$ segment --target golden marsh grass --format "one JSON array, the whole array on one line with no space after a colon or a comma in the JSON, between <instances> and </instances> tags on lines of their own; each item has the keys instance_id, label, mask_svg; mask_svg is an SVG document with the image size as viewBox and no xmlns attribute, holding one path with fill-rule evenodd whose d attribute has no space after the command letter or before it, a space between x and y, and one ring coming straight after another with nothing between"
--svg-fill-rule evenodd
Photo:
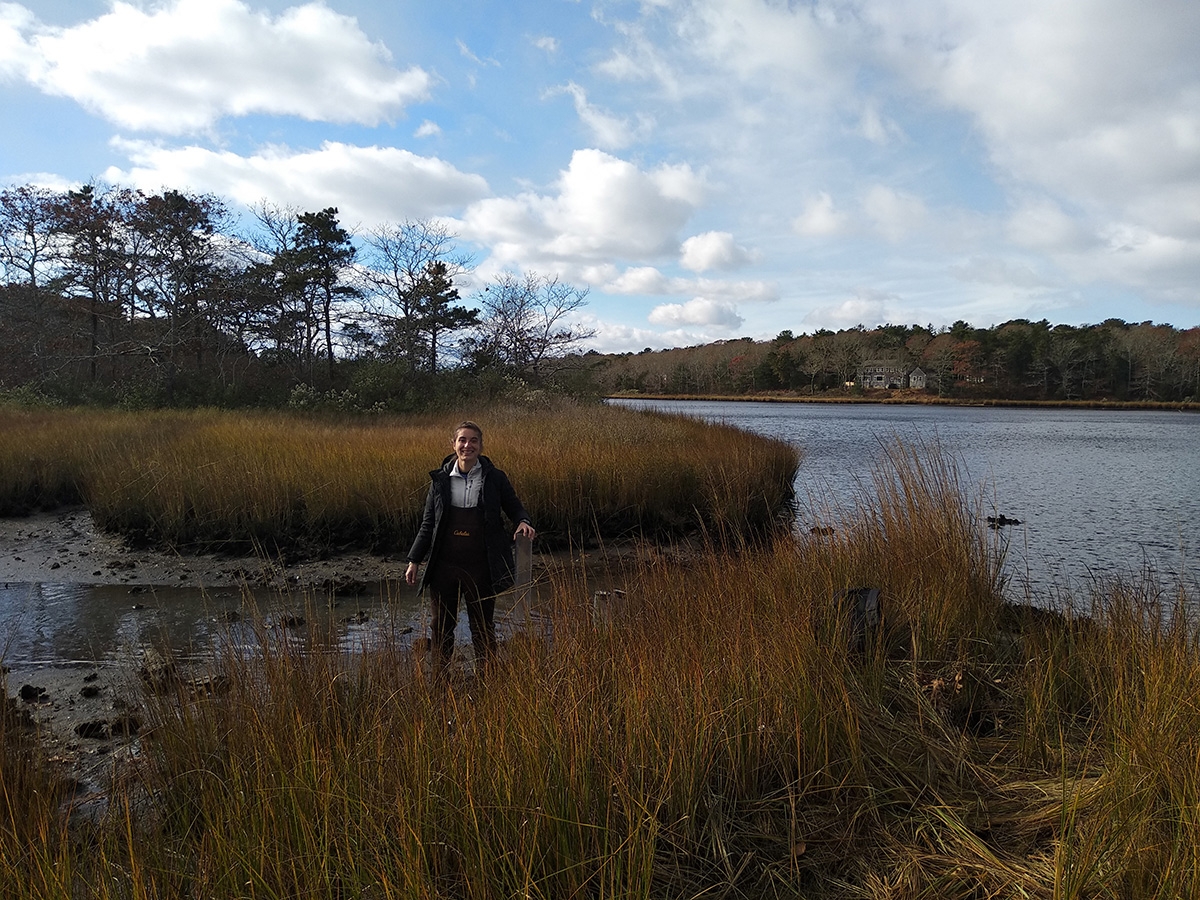
<instances>
[{"instance_id":1,"label":"golden marsh grass","mask_svg":"<svg viewBox=\"0 0 1200 900\"><path fill-rule=\"evenodd\" d=\"M827 533L746 546L715 545L682 561L674 552L648 552L609 575L628 591L628 602L610 626L592 624L592 584L576 564L550 569L545 629L512 638L486 679L431 680L399 641L349 656L277 641L264 624L260 646L221 652L213 668L230 690L217 696L159 695L145 698L150 729L140 764L113 784L107 816L70 837L52 805L24 807L26 852L0 857L0 893L23 897L691 898L700 897L933 898L1191 897L1200 895L1200 644L1192 611L1197 598L1164 592L1152 583L1099 585L1088 617L1004 605L996 565L951 465L899 446L859 509ZM833 598L861 584L882 589L885 621L860 653L849 649L848 620Z\"/></svg>"},{"instance_id":2,"label":"golden marsh grass","mask_svg":"<svg viewBox=\"0 0 1200 900\"><path fill-rule=\"evenodd\" d=\"M210 411L131 413L79 410L33 413L0 409L0 511L10 514L43 505L83 499L100 526L138 539L195 549L247 546L316 548L347 545L394 549L414 535L428 485L428 474L450 449L450 431L459 418L325 421L288 416ZM544 539L564 543L602 536L654 536L700 530L733 536L765 534L777 526L789 500L797 456L787 444L679 417L595 406L550 413L503 411L478 416L486 431L485 451L510 475Z\"/></svg>"}]
</instances>

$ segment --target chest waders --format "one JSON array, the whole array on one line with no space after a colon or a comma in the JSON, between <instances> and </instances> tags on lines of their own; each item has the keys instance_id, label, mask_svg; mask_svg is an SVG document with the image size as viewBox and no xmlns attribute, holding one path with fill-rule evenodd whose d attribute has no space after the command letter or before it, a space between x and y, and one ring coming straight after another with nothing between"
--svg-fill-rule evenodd
<instances>
[{"instance_id":1,"label":"chest waders","mask_svg":"<svg viewBox=\"0 0 1200 900\"><path fill-rule=\"evenodd\" d=\"M473 647L477 663L485 663L495 654L496 644L494 621L495 600L489 569L484 530L484 510L482 506L463 508L450 506L446 509L440 549L427 577L431 600L432 626L432 641L435 666L443 666L451 660L460 597L465 599Z\"/></svg>"}]
</instances>

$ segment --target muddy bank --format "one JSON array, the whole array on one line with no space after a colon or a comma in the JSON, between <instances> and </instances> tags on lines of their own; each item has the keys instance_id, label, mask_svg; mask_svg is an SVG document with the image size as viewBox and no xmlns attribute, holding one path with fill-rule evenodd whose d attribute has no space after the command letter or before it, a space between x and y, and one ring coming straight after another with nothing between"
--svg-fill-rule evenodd
<instances>
[{"instance_id":1,"label":"muddy bank","mask_svg":"<svg viewBox=\"0 0 1200 900\"><path fill-rule=\"evenodd\" d=\"M305 590L348 581L375 582L402 578L407 563L402 554L379 556L361 553L342 554L325 559L296 562L248 556L174 554L152 549L131 549L121 537L99 531L84 507L50 512L43 512L20 518L0 518L0 582L23 583L175 585L182 584L211 588L249 584L267 587L294 586Z\"/></svg>"},{"instance_id":2,"label":"muddy bank","mask_svg":"<svg viewBox=\"0 0 1200 900\"><path fill-rule=\"evenodd\" d=\"M341 632L351 632L351 640L367 642L375 629L406 642L425 635L419 599L402 578L407 562L401 555L380 556L359 552L300 562L244 556L179 554L131 547L120 537L97 530L86 508L70 508L18 518L0 518L0 597L37 596L27 608L37 607L38 621L21 623L21 641L14 640L11 622L0 622L10 633L0 651L5 667L9 708L36 736L48 758L63 772L65 798L85 814L103 804L107 779L137 761L147 647L160 642L155 617L183 607L206 620L202 631L216 633L268 610L270 625L300 638L307 604L317 603ZM534 582L548 590L550 568L583 565L597 588L611 587L610 570L619 570L650 549L627 546L580 554L534 552ZM78 630L84 618L90 626L105 625L106 640L62 640L62 631ZM243 608L238 596L249 592L272 599L254 611ZM511 602L501 598L496 617L503 638ZM182 678L203 678L203 660L182 666ZM53 604L51 594L78 597L74 605ZM464 609L460 626L460 647L469 648ZM25 652L30 646L54 648L55 652Z\"/></svg>"},{"instance_id":3,"label":"muddy bank","mask_svg":"<svg viewBox=\"0 0 1200 900\"><path fill-rule=\"evenodd\" d=\"M327 597L335 592L368 593L372 587L387 583L390 593L413 592L403 582L404 558L356 553L297 563L248 556L184 555L149 549L131 549L121 537L97 530L86 508L69 508L17 518L0 518L0 588L24 585L93 586L100 592L127 594L129 610L150 609L153 597L166 591L252 588L257 590L286 592L296 598ZM103 803L103 785L111 774L137 759L142 713L139 707L146 659L140 648L92 660L46 661L14 658L12 640L0 649L5 665L9 710L36 735L48 759L62 771L64 798L86 813L89 806Z\"/></svg>"}]
</instances>

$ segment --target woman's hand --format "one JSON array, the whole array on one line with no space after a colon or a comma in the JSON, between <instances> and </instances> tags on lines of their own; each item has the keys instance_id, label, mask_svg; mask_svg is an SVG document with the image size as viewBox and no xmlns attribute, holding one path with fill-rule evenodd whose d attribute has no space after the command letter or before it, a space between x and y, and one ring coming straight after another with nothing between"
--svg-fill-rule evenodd
<instances>
[{"instance_id":1,"label":"woman's hand","mask_svg":"<svg viewBox=\"0 0 1200 900\"><path fill-rule=\"evenodd\" d=\"M518 537L523 536L532 541L536 536L536 530L527 522L521 522L517 527L514 536L514 540Z\"/></svg>"},{"instance_id":2,"label":"woman's hand","mask_svg":"<svg viewBox=\"0 0 1200 900\"><path fill-rule=\"evenodd\" d=\"M410 561L407 566L405 573L405 581L410 585L415 585L417 581L417 575L419 567L417 563Z\"/></svg>"}]
</instances>

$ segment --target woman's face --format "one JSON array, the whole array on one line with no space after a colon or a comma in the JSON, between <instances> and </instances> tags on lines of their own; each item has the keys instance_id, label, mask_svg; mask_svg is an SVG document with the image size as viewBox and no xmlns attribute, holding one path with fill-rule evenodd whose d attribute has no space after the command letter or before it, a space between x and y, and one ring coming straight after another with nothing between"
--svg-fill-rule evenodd
<instances>
[{"instance_id":1,"label":"woman's face","mask_svg":"<svg viewBox=\"0 0 1200 900\"><path fill-rule=\"evenodd\" d=\"M453 449L456 456L459 470L466 473L477 463L482 447L482 438L478 433L471 429L462 428L456 432L453 444Z\"/></svg>"}]
</instances>

